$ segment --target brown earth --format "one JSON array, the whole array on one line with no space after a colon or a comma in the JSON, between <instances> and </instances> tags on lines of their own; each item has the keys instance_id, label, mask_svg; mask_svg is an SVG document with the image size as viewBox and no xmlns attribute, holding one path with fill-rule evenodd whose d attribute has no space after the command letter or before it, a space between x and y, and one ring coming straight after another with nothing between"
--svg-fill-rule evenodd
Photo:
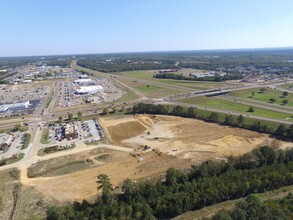
<instances>
[{"instance_id":1,"label":"brown earth","mask_svg":"<svg viewBox=\"0 0 293 220\"><path fill-rule=\"evenodd\" d=\"M173 156L165 155L160 155L153 151L140 155L145 159L138 163L138 157L132 156L128 153L108 150L111 155L111 159L102 166L84 170L65 175L52 177L48 177L28 178L24 180L23 184L33 186L47 196L50 196L62 202L75 200L80 201L84 199L88 199L91 201L95 200L97 193L97 185L96 183L98 174L107 174L109 177L113 185L117 186L123 182L127 178L136 180L153 176L159 176L164 174L169 167L175 167L179 169L183 169L192 165L190 160L179 159Z\"/></svg>"},{"instance_id":2,"label":"brown earth","mask_svg":"<svg viewBox=\"0 0 293 220\"><path fill-rule=\"evenodd\" d=\"M133 122L139 123L148 129L145 132L129 138L130 135L126 135L125 131L125 137L120 139L123 145L136 149L141 145L147 145L162 152L182 158L187 158L192 160L195 162L201 162L208 159L216 159L226 157L232 155L240 155L250 151L258 146L271 143L272 139L268 137L268 135L237 128L232 128L211 123L207 123L199 120L170 116L155 116L141 115L133 117L119 117L114 119L108 118L107 121L102 121L111 138L116 136L116 132L113 132L113 127L118 127L125 123L127 118ZM108 122L111 125L109 130Z\"/></svg>"},{"instance_id":3,"label":"brown earth","mask_svg":"<svg viewBox=\"0 0 293 220\"><path fill-rule=\"evenodd\" d=\"M51 177L23 178L23 184L33 186L47 196L51 196L60 201L68 201L88 199L94 201L97 194L97 186L96 182L98 174L107 174L114 185L117 186L123 182L126 178L137 180L142 178L159 177L164 174L168 168L173 167L180 169L188 169L192 164L196 164L209 159L223 159L230 155L239 155L250 151L258 146L271 143L272 139L267 135L241 129L237 129L218 125L197 120L170 116L158 116L139 115L135 116L104 117L99 119L105 132L113 142L118 134L115 130L124 129L124 135L120 135L117 142L122 142L118 145L125 145L134 150L134 153L124 152L120 151L107 149L104 153L111 154L108 160L104 161L103 165L64 175ZM141 145L147 145L152 148L145 151L141 149ZM287 147L286 143L278 143L279 148ZM95 155L84 152L87 156L97 158ZM142 162L138 162L139 158L141 158ZM137 127L142 130L136 131Z\"/></svg>"}]
</instances>

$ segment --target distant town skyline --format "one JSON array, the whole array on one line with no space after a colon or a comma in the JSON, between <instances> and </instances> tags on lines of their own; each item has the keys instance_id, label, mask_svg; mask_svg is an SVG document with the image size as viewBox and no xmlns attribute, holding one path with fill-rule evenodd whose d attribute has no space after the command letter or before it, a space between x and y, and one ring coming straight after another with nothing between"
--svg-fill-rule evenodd
<instances>
[{"instance_id":1,"label":"distant town skyline","mask_svg":"<svg viewBox=\"0 0 293 220\"><path fill-rule=\"evenodd\" d=\"M1 11L0 15L2 30L0 44L0 57L17 56L83 54L133 52L167 51L202 50L236 49L293 47L293 30L292 26L293 16L291 12L293 1L287 0L276 1L272 0L253 0L241 1L224 0L220 1L214 0L201 1L197 0L150 0L146 1L128 0L121 1L117 0L102 0L98 1L88 0L59 1L55 0L46 1L30 0L4 0L0 2Z\"/></svg>"}]
</instances>

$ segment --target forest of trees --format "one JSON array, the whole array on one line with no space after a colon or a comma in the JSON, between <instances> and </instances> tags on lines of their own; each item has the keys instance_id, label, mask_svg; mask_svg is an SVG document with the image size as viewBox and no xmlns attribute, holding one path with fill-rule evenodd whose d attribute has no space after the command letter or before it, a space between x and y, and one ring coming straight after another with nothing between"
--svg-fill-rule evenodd
<instances>
[{"instance_id":1,"label":"forest of trees","mask_svg":"<svg viewBox=\"0 0 293 220\"><path fill-rule=\"evenodd\" d=\"M77 65L87 68L100 71L103 72L117 72L126 71L145 70L166 69L171 68L175 68L175 61L164 60L158 61L150 59L143 60L135 59L131 61L133 62L128 62L127 59L119 59L112 62L108 62L92 59L81 59L77 61Z\"/></svg>"},{"instance_id":2,"label":"forest of trees","mask_svg":"<svg viewBox=\"0 0 293 220\"><path fill-rule=\"evenodd\" d=\"M266 124L256 120L253 124L245 124L244 116L240 115L239 116L227 115L222 119L220 119L219 114L215 112L211 112L210 116L205 116L201 114L198 114L196 109L192 107L187 108L179 105L178 106L166 105L158 105L142 103L138 104L133 106L133 113L161 114L166 115L171 115L184 117L195 118L211 122L219 123L223 125L233 126L255 131L267 133L276 135L288 138L293 139L293 124L288 127L287 128L284 124L280 124L277 128L273 129Z\"/></svg>"},{"instance_id":3,"label":"forest of trees","mask_svg":"<svg viewBox=\"0 0 293 220\"><path fill-rule=\"evenodd\" d=\"M231 220L235 219L239 220L244 219L242 220L249 219L256 219L263 220L261 219L270 220L277 220L275 219L284 220L289 220L293 219L293 194L289 192L289 195L282 199L274 200L270 200L263 202L259 197L255 195L251 195L247 197L245 201L242 201L236 204L236 206L233 210L229 211L224 210L219 212L210 219L212 220Z\"/></svg>"},{"instance_id":4,"label":"forest of trees","mask_svg":"<svg viewBox=\"0 0 293 220\"><path fill-rule=\"evenodd\" d=\"M164 181L156 179L144 180L136 182L129 179L125 180L120 194L114 194L111 188L111 182L107 175L103 174L99 175L97 180L98 188L102 190L102 196L98 197L96 203L92 204L85 201L81 203L77 202L59 207L54 206L47 209L47 219L51 220L62 219L139 219L165 219L174 217L187 211L200 209L206 206L212 205L223 201L245 197L251 194L264 192L293 184L293 149L289 149L285 151L279 150L276 151L269 147L264 146L251 152L239 157L229 157L227 161L207 161L198 166L194 166L187 172L181 171L171 168L167 171Z\"/></svg>"},{"instance_id":5,"label":"forest of trees","mask_svg":"<svg viewBox=\"0 0 293 220\"><path fill-rule=\"evenodd\" d=\"M172 52L161 52L139 53L106 54L77 56L77 64L84 67L104 72L115 72L137 70L166 69L181 68L192 68L206 70L216 71L220 68L226 68L226 69L238 67L240 66L246 68L252 66L258 69L273 68L279 68L283 70L283 73L293 74L293 62L286 62L293 59L293 50L287 49L289 50L267 50L235 51L194 51Z\"/></svg>"},{"instance_id":6,"label":"forest of trees","mask_svg":"<svg viewBox=\"0 0 293 220\"><path fill-rule=\"evenodd\" d=\"M223 76L218 75L212 76L200 77L200 78L192 76L187 77L187 76L182 75L173 73L158 73L160 74L156 74L152 77L160 79L168 79L183 80L202 81L209 81L220 82L228 80L236 80L243 79L244 75L240 73L233 73L227 74Z\"/></svg>"}]
</instances>

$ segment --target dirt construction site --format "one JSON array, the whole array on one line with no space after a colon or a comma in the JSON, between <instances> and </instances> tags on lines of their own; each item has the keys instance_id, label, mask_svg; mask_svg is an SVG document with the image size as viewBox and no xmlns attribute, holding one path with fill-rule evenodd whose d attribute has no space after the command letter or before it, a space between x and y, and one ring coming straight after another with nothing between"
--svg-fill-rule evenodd
<instances>
[{"instance_id":1,"label":"dirt construction site","mask_svg":"<svg viewBox=\"0 0 293 220\"><path fill-rule=\"evenodd\" d=\"M109 137L114 144L132 148L136 151L142 145L147 145L150 149L154 149L166 154L175 156L179 158L189 159L195 162L201 162L208 159L214 159L226 157L232 155L239 155L250 151L254 148L260 145L269 144L272 140L266 135L242 129L226 127L211 123L207 123L199 120L170 116L157 116L139 115L132 117L110 118L100 119L101 123L108 133Z\"/></svg>"},{"instance_id":2,"label":"dirt construction site","mask_svg":"<svg viewBox=\"0 0 293 220\"><path fill-rule=\"evenodd\" d=\"M190 168L191 164L196 164L211 159L223 159L231 155L239 155L248 152L257 147L266 144L270 144L273 140L267 135L241 129L237 129L204 122L198 120L169 116L136 115L138 116L125 116L101 117L99 121L106 135L111 143L97 146L91 146L89 150L79 153L72 151L71 155L55 158L35 164L28 169L28 178L26 173L22 173L21 182L25 185L32 186L45 195L53 198L61 202L87 199L94 202L97 194L97 186L96 182L98 174L107 174L112 184L119 190L123 181L127 178L135 180L162 177L168 168L173 167L181 170ZM280 148L288 147L288 143L281 142L277 145Z\"/></svg>"}]
</instances>

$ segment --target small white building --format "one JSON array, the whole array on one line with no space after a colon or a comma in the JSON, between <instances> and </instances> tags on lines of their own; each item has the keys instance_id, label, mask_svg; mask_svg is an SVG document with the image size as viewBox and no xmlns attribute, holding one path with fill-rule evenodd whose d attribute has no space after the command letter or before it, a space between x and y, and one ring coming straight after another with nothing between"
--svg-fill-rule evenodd
<instances>
[{"instance_id":1,"label":"small white building","mask_svg":"<svg viewBox=\"0 0 293 220\"><path fill-rule=\"evenodd\" d=\"M23 83L26 84L32 83L32 80L24 80Z\"/></svg>"},{"instance_id":2,"label":"small white building","mask_svg":"<svg viewBox=\"0 0 293 220\"><path fill-rule=\"evenodd\" d=\"M85 79L78 79L73 82L80 85L88 84L92 83L92 80L87 78Z\"/></svg>"}]
</instances>

